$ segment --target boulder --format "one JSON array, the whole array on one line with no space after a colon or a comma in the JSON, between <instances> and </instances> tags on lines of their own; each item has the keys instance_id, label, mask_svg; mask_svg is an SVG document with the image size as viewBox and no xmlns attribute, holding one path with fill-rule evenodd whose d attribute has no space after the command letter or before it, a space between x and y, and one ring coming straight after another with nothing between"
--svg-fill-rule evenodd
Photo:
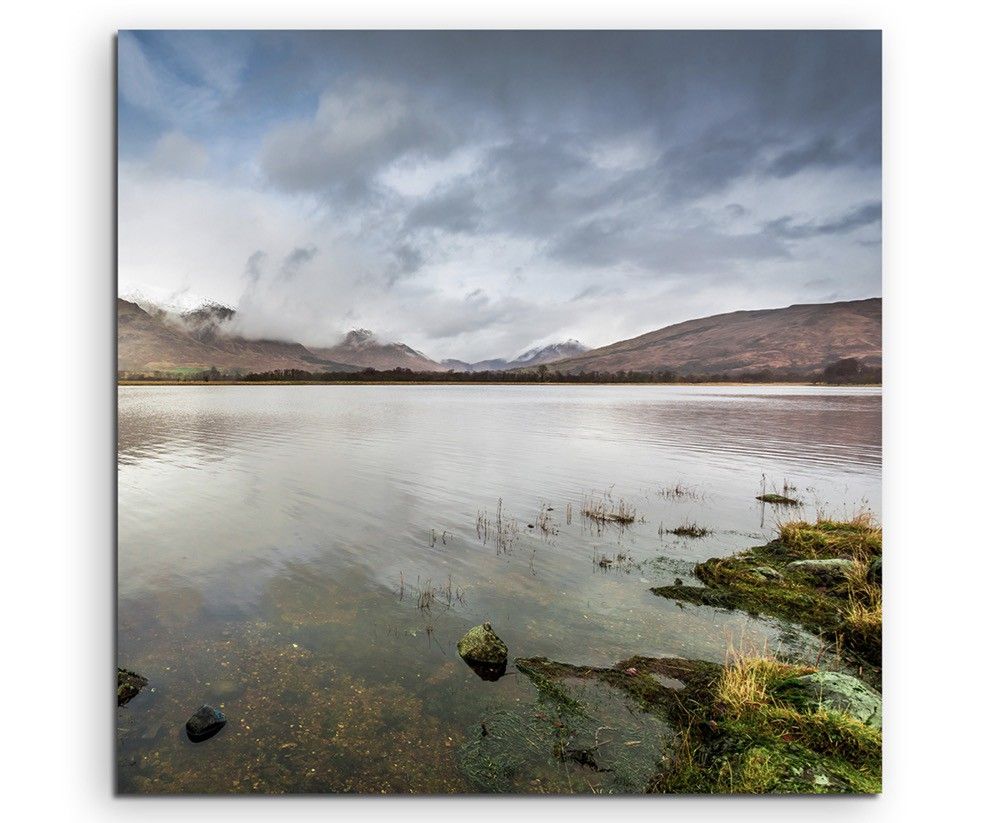
<instances>
[{"instance_id":1,"label":"boulder","mask_svg":"<svg viewBox=\"0 0 1000 823\"><path fill-rule=\"evenodd\" d=\"M508 653L507 647L487 622L468 631L464 637L457 644L458 653L467 664L484 680L497 680L505 673Z\"/></svg>"},{"instance_id":2,"label":"boulder","mask_svg":"<svg viewBox=\"0 0 1000 823\"><path fill-rule=\"evenodd\" d=\"M142 688L148 685L148 680L142 676L123 668L117 667L117 704L121 706L127 703L140 692Z\"/></svg>"},{"instance_id":3,"label":"boulder","mask_svg":"<svg viewBox=\"0 0 1000 823\"><path fill-rule=\"evenodd\" d=\"M869 584L876 585L881 587L882 583L882 556L877 556L870 563L867 574L867 580Z\"/></svg>"},{"instance_id":4,"label":"boulder","mask_svg":"<svg viewBox=\"0 0 1000 823\"><path fill-rule=\"evenodd\" d=\"M838 672L822 671L788 680L776 687L773 691L775 697L795 705L798 709L815 710L821 708L851 716L872 727L882 729L882 697L878 692L854 676Z\"/></svg>"},{"instance_id":5,"label":"boulder","mask_svg":"<svg viewBox=\"0 0 1000 823\"><path fill-rule=\"evenodd\" d=\"M776 570L769 566L757 566L749 569L749 573L756 578L760 580L769 580L776 581L782 579L782 575Z\"/></svg>"},{"instance_id":6,"label":"boulder","mask_svg":"<svg viewBox=\"0 0 1000 823\"><path fill-rule=\"evenodd\" d=\"M834 585L847 580L853 568L853 562L847 559L835 558L816 559L799 560L788 564L786 569L791 572L797 572L806 576L822 585Z\"/></svg>"},{"instance_id":7,"label":"boulder","mask_svg":"<svg viewBox=\"0 0 1000 823\"><path fill-rule=\"evenodd\" d=\"M226 723L226 718L222 711L216 708L203 704L191 717L187 722L185 727L189 738L196 742L204 740L216 734Z\"/></svg>"}]
</instances>

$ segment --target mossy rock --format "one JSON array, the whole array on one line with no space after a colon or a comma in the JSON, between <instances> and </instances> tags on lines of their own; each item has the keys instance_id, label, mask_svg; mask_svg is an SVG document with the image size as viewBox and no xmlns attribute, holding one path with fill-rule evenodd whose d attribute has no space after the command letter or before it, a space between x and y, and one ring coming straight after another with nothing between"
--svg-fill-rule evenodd
<instances>
[{"instance_id":1,"label":"mossy rock","mask_svg":"<svg viewBox=\"0 0 1000 823\"><path fill-rule=\"evenodd\" d=\"M760 580L765 580L778 581L782 579L783 575L775 569L770 566L756 566L748 569L748 575L752 576Z\"/></svg>"},{"instance_id":2,"label":"mossy rock","mask_svg":"<svg viewBox=\"0 0 1000 823\"><path fill-rule=\"evenodd\" d=\"M838 558L821 558L819 559L808 559L793 561L787 565L787 571L800 574L825 586L832 586L847 581L853 569L853 564L850 560Z\"/></svg>"},{"instance_id":3,"label":"mossy rock","mask_svg":"<svg viewBox=\"0 0 1000 823\"><path fill-rule=\"evenodd\" d=\"M854 718L871 727L881 730L882 720L882 698L875 690L857 678L844 673L828 671L821 671L788 680L776 687L773 692L775 697L800 709L813 710L824 709L841 713Z\"/></svg>"},{"instance_id":4,"label":"mossy rock","mask_svg":"<svg viewBox=\"0 0 1000 823\"><path fill-rule=\"evenodd\" d=\"M873 559L870 564L867 573L867 582L873 585L882 586L882 557L878 556Z\"/></svg>"},{"instance_id":5,"label":"mossy rock","mask_svg":"<svg viewBox=\"0 0 1000 823\"><path fill-rule=\"evenodd\" d=\"M505 665L508 657L508 648L491 627L490 623L485 623L470 629L457 645L458 653L467 663L494 666Z\"/></svg>"},{"instance_id":6,"label":"mossy rock","mask_svg":"<svg viewBox=\"0 0 1000 823\"><path fill-rule=\"evenodd\" d=\"M121 706L126 704L133 698L148 684L148 680L142 676L136 673L118 666L117 671L117 704Z\"/></svg>"}]
</instances>

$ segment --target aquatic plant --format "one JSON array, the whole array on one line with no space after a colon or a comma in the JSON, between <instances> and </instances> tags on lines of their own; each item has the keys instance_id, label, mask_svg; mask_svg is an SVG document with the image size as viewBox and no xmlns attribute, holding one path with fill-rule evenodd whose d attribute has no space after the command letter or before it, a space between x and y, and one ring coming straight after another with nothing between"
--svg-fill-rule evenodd
<instances>
[{"instance_id":1,"label":"aquatic plant","mask_svg":"<svg viewBox=\"0 0 1000 823\"><path fill-rule=\"evenodd\" d=\"M767 489L766 475L762 474L761 481L761 492L755 499L762 502L780 506L795 507L801 506L802 502L797 498L793 497L792 493L796 491L796 487L790 484L785 478L782 489L779 493L774 487L770 493Z\"/></svg>"},{"instance_id":2,"label":"aquatic plant","mask_svg":"<svg viewBox=\"0 0 1000 823\"><path fill-rule=\"evenodd\" d=\"M610 492L606 492L603 496L597 496L591 495L584 500L581 509L584 516L600 524L612 523L622 525L628 525L633 523L637 520L636 507L621 498L615 499L611 497Z\"/></svg>"},{"instance_id":3,"label":"aquatic plant","mask_svg":"<svg viewBox=\"0 0 1000 823\"><path fill-rule=\"evenodd\" d=\"M402 602L409 594L413 595L417 608L421 611L430 612L435 605L440 605L445 609L451 609L455 604L466 605L464 589L454 584L452 576L448 575L446 584L437 587L430 578L425 579L418 576L416 586L408 586L401 572L398 593L398 599Z\"/></svg>"},{"instance_id":4,"label":"aquatic plant","mask_svg":"<svg viewBox=\"0 0 1000 823\"><path fill-rule=\"evenodd\" d=\"M711 533L710 529L698 525L692 522L686 521L686 522L672 529L664 531L661 524L660 536L662 537L664 533L667 533L679 536L695 538L700 538L706 536Z\"/></svg>"},{"instance_id":5,"label":"aquatic plant","mask_svg":"<svg viewBox=\"0 0 1000 823\"><path fill-rule=\"evenodd\" d=\"M694 487L687 486L680 482L677 482L672 485L659 487L657 494L667 500L677 500L681 499L702 500L705 498L705 494Z\"/></svg>"},{"instance_id":6,"label":"aquatic plant","mask_svg":"<svg viewBox=\"0 0 1000 823\"><path fill-rule=\"evenodd\" d=\"M558 530L555 524L554 519L551 514L554 509L546 503L542 503L534 525L544 534L548 536L558 534Z\"/></svg>"},{"instance_id":7,"label":"aquatic plant","mask_svg":"<svg viewBox=\"0 0 1000 823\"><path fill-rule=\"evenodd\" d=\"M481 509L477 514L476 528L478 539L485 544L494 544L498 555L511 553L516 545L519 535L519 529L516 519L504 515L503 510L502 498L498 498L495 516Z\"/></svg>"}]
</instances>

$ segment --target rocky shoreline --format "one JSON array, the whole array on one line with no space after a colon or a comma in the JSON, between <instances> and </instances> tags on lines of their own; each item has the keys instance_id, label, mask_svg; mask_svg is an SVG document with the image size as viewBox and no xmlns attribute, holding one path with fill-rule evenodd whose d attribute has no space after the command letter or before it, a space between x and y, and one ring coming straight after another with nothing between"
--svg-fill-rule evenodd
<instances>
[{"instance_id":1,"label":"rocky shoreline","mask_svg":"<svg viewBox=\"0 0 1000 823\"><path fill-rule=\"evenodd\" d=\"M677 658L632 657L609 667L590 667L537 658L517 658L515 667L536 686L555 757L570 758L599 772L612 772L629 753L624 746L615 751L611 740L589 740L594 713L567 684L599 684L660 724L666 742L659 764L648 774L642 791L670 793L881 793L881 527L865 515L852 520L785 523L775 541L726 558L713 558L694 567L702 587L679 584L654 588L656 594L681 602L772 616L799 625L838 645L847 671L826 671L761 654L734 652L725 665ZM632 757L632 767L640 772L642 764Z\"/></svg>"}]
</instances>

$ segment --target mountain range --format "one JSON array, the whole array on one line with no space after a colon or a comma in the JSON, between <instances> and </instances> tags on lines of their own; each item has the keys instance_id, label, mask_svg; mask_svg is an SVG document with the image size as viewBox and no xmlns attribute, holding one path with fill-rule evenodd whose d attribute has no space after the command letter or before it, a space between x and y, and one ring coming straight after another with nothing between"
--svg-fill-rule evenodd
<instances>
[{"instance_id":1,"label":"mountain range","mask_svg":"<svg viewBox=\"0 0 1000 823\"><path fill-rule=\"evenodd\" d=\"M503 371L514 369L535 367L539 365L552 363L589 352L590 348L575 340L568 340L562 343L556 343L541 347L530 349L511 360L501 359L490 359L471 363L455 359L442 360L441 365L447 369L462 372Z\"/></svg>"},{"instance_id":2,"label":"mountain range","mask_svg":"<svg viewBox=\"0 0 1000 823\"><path fill-rule=\"evenodd\" d=\"M234 331L235 309L208 300L198 305L164 305L134 296L132 300L118 299L118 371L127 373L180 372L210 369L238 373L292 369L311 372L351 372L402 368L418 372L476 372L547 368L570 374L629 371L646 372L672 371L684 375L738 375L768 371L778 374L815 372L841 359L852 358L867 366L881 365L881 298L831 303L793 305L786 308L730 312L680 323L592 350L575 340L531 349L509 360L502 358L472 362L450 359L437 362L402 342L384 343L371 330L355 329L334 346L308 347L296 342L245 338Z\"/></svg>"}]
</instances>

